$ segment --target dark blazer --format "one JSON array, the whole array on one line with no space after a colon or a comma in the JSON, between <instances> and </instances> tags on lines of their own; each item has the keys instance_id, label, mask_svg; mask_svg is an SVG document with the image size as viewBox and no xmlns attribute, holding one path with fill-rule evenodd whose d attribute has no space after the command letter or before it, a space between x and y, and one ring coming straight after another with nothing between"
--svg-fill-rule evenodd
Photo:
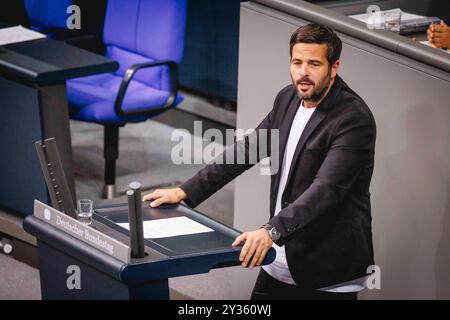
<instances>
[{"instance_id":1,"label":"dark blazer","mask_svg":"<svg viewBox=\"0 0 450 320\"><path fill-rule=\"evenodd\" d=\"M276 244L285 245L288 266L296 283L307 288L319 288L344 282L367 275L367 267L374 264L371 225L371 211L369 187L374 166L374 153L376 133L375 121L365 102L337 75L334 83L326 96L317 107L306 126L297 145L291 165L285 189L282 198L282 211L275 217L274 212L281 170L271 176L270 203L270 223L280 231L282 237ZM196 206L227 183L252 166L252 164L227 164L211 163L201 170L193 177L180 186L188 196L186 203L191 206ZM293 85L289 85L280 91L275 100L273 109L256 129L279 129L279 163L281 167L292 121L300 104L300 100ZM229 151L225 151L222 156L224 160ZM273 153L269 142L269 154Z\"/></svg>"}]
</instances>

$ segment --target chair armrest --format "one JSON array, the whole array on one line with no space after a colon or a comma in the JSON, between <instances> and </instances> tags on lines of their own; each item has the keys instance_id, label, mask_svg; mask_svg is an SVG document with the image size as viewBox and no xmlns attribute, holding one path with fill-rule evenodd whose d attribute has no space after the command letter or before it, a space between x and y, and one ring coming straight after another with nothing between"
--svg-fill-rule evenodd
<instances>
[{"instance_id":1,"label":"chair armrest","mask_svg":"<svg viewBox=\"0 0 450 320\"><path fill-rule=\"evenodd\" d=\"M176 101L178 81L178 71L177 64L172 61L158 61L156 62L148 63L136 64L127 69L119 89L115 102L114 108L117 115L121 117L126 116L139 116L148 115L161 112L172 108ZM126 91L130 82L138 70L145 68L149 68L158 66L165 65L169 66L170 84L170 94L168 98L165 103L155 108L155 107L140 110L130 111L126 111L122 109L122 104L125 97Z\"/></svg>"}]
</instances>

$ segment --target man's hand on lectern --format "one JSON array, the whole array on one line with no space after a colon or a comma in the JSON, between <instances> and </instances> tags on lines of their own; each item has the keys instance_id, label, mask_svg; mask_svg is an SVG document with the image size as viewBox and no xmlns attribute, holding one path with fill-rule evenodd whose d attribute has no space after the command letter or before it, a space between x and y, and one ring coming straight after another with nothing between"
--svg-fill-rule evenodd
<instances>
[{"instance_id":1,"label":"man's hand on lectern","mask_svg":"<svg viewBox=\"0 0 450 320\"><path fill-rule=\"evenodd\" d=\"M273 242L267 230L263 228L257 230L249 232L245 232L236 238L232 245L234 248L245 242L240 254L240 260L244 268L248 266L251 270L255 266L260 266L262 263L268 251L272 246Z\"/></svg>"},{"instance_id":2,"label":"man's hand on lectern","mask_svg":"<svg viewBox=\"0 0 450 320\"><path fill-rule=\"evenodd\" d=\"M150 204L151 207L157 207L163 204L175 204L187 198L186 194L181 188L177 187L178 188L166 189L157 189L151 193L144 196L142 201L149 201L154 200Z\"/></svg>"}]
</instances>

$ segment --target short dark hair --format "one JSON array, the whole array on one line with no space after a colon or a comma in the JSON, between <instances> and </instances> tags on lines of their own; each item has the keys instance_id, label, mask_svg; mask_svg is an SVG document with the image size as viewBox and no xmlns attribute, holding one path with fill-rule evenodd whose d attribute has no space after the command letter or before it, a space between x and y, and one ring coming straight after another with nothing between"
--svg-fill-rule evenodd
<instances>
[{"instance_id":1,"label":"short dark hair","mask_svg":"<svg viewBox=\"0 0 450 320\"><path fill-rule=\"evenodd\" d=\"M291 36L290 41L290 55L292 58L292 51L295 44L300 43L304 43L327 44L327 58L330 68L340 57L341 52L342 48L342 43L340 39L332 29L326 26L314 23L311 23L298 28Z\"/></svg>"}]
</instances>

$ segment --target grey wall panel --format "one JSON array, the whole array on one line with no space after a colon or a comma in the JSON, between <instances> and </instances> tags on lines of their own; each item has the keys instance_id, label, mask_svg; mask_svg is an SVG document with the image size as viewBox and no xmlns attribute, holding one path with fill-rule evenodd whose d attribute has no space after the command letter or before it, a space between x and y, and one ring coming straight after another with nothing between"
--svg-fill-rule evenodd
<instances>
[{"instance_id":1,"label":"grey wall panel","mask_svg":"<svg viewBox=\"0 0 450 320\"><path fill-rule=\"evenodd\" d=\"M375 116L378 132L376 150L375 169L371 186L374 242L376 263L381 267L381 290L367 290L359 296L364 299L419 299L450 298L450 214L450 75L445 72L345 35L340 35L343 42L342 62L339 74L367 103ZM305 21L269 10L265 12L253 10L251 5L247 5L241 9L237 128L253 128L270 110L277 91L290 82L288 45L290 34ZM237 179L236 183L235 208L235 228L242 230L251 230L266 222L269 216L269 177L260 175L257 166ZM250 292L254 282L254 273L244 276L248 270L240 270L233 285L241 288L234 298L245 298L245 294Z\"/></svg>"},{"instance_id":2,"label":"grey wall panel","mask_svg":"<svg viewBox=\"0 0 450 320\"><path fill-rule=\"evenodd\" d=\"M376 148L375 169L371 187L372 199L374 243L376 260L382 271L382 290L375 290L365 293L365 297L388 299L392 298L421 299L450 298L450 290L444 283L450 283L450 265L449 261L450 243L449 231L450 221L450 147L449 143L450 131L450 83L375 54L371 54L351 46L345 45L342 56L343 63L340 74L355 91L359 93L371 108L376 120L378 133Z\"/></svg>"}]
</instances>

